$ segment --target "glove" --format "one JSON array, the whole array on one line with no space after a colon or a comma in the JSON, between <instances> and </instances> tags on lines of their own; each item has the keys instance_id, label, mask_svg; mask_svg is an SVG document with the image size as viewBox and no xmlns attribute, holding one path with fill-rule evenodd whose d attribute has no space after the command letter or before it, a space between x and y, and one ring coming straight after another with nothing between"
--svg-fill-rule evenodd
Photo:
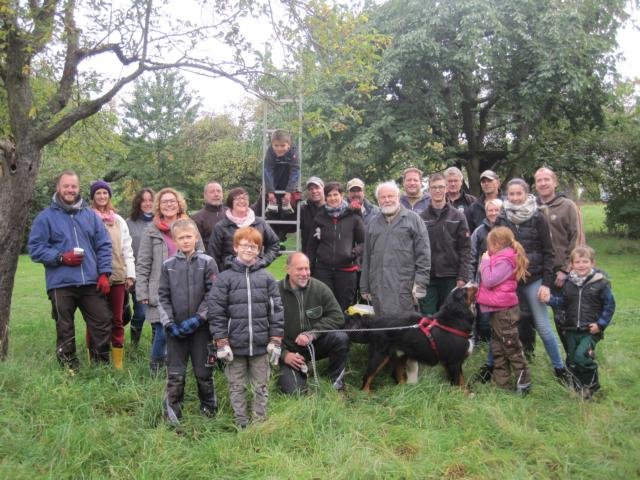
<instances>
[{"instance_id":1,"label":"glove","mask_svg":"<svg viewBox=\"0 0 640 480\"><path fill-rule=\"evenodd\" d=\"M182 338L182 335L179 328L176 324L175 322L169 322L165 327L166 334L174 338Z\"/></svg>"},{"instance_id":2,"label":"glove","mask_svg":"<svg viewBox=\"0 0 640 480\"><path fill-rule=\"evenodd\" d=\"M104 273L99 276L99 278L97 284L97 290L101 292L102 294L106 296L109 294L110 290L110 284L108 274Z\"/></svg>"},{"instance_id":3,"label":"glove","mask_svg":"<svg viewBox=\"0 0 640 480\"><path fill-rule=\"evenodd\" d=\"M217 358L220 360L224 361L225 363L229 363L233 361L234 356L232 351L229 345L227 344L217 350Z\"/></svg>"},{"instance_id":4,"label":"glove","mask_svg":"<svg viewBox=\"0 0 640 480\"><path fill-rule=\"evenodd\" d=\"M426 287L424 287L414 283L412 291L412 294L414 298L419 299L425 298L427 293Z\"/></svg>"},{"instance_id":5,"label":"glove","mask_svg":"<svg viewBox=\"0 0 640 480\"><path fill-rule=\"evenodd\" d=\"M201 317L197 316L190 317L182 321L179 326L179 331L182 336L188 336L194 333L203 323Z\"/></svg>"},{"instance_id":6,"label":"glove","mask_svg":"<svg viewBox=\"0 0 640 480\"><path fill-rule=\"evenodd\" d=\"M73 249L63 253L60 257L60 263L69 266L78 266L82 264L85 255L79 255L75 253Z\"/></svg>"},{"instance_id":7,"label":"glove","mask_svg":"<svg viewBox=\"0 0 640 480\"><path fill-rule=\"evenodd\" d=\"M267 353L270 354L269 361L270 364L275 367L278 366L279 361L281 354L281 337L271 337L269 342L267 346Z\"/></svg>"}]
</instances>

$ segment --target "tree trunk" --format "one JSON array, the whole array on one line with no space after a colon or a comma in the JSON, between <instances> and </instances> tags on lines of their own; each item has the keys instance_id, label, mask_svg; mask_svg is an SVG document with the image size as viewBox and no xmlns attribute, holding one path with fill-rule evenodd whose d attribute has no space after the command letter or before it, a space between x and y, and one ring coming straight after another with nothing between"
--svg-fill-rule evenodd
<instances>
[{"instance_id":1,"label":"tree trunk","mask_svg":"<svg viewBox=\"0 0 640 480\"><path fill-rule=\"evenodd\" d=\"M0 171L0 244L3 248L0 258L0 360L5 360L8 354L9 336L9 328L12 294L24 230L40 165L41 152L34 142L23 143L16 145L15 162L10 161L5 154L0 157L1 166ZM14 168L9 168L12 163Z\"/></svg>"}]
</instances>

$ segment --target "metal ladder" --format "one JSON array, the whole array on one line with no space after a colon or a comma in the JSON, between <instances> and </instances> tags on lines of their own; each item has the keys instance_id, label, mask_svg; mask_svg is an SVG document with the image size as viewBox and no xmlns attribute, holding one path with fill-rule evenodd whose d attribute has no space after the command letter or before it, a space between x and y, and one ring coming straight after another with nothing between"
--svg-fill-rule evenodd
<instances>
[{"instance_id":1,"label":"metal ladder","mask_svg":"<svg viewBox=\"0 0 640 480\"><path fill-rule=\"evenodd\" d=\"M265 221L269 226L276 225L295 225L296 245L295 250L286 249L281 251L281 253L291 253L301 250L300 222L302 199L296 204L296 220L273 220L267 219L266 210L266 193L264 172L265 170L265 159L270 143L271 134L278 129L284 129L289 131L292 136L294 141L297 141L297 150L301 173L298 182L298 191L302 193L301 185L302 179L302 129L303 109L302 96L296 98L288 98L263 100L263 130L262 141L263 147L261 167L262 167L262 182L261 195L262 215ZM294 106L293 112L297 115L297 119L285 119L286 114L292 112L292 108L286 109L287 106ZM280 118L279 124L276 129L270 124ZM276 190L275 194L284 194L285 190ZM294 134L292 126L297 126L297 133Z\"/></svg>"}]
</instances>

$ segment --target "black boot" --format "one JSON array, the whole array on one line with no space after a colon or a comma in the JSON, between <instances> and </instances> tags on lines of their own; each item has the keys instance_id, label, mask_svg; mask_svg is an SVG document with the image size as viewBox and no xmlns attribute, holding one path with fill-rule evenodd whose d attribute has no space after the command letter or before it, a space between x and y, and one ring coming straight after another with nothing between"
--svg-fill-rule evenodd
<instances>
[{"instance_id":1,"label":"black boot","mask_svg":"<svg viewBox=\"0 0 640 480\"><path fill-rule=\"evenodd\" d=\"M164 405L164 412L166 420L173 425L179 425L179 422L182 417L182 413L181 409L184 393L185 375L173 372L169 372L167 382Z\"/></svg>"},{"instance_id":2,"label":"black boot","mask_svg":"<svg viewBox=\"0 0 640 480\"><path fill-rule=\"evenodd\" d=\"M471 383L482 383L484 384L489 383L492 377L493 367L485 363L481 367L479 371L475 374L474 374L472 378Z\"/></svg>"},{"instance_id":3,"label":"black boot","mask_svg":"<svg viewBox=\"0 0 640 480\"><path fill-rule=\"evenodd\" d=\"M139 344L141 336L142 330L141 328L137 328L131 325L130 330L130 336L133 347L137 347Z\"/></svg>"},{"instance_id":4,"label":"black boot","mask_svg":"<svg viewBox=\"0 0 640 480\"><path fill-rule=\"evenodd\" d=\"M554 373L558 382L567 387L573 388L574 383L573 378L574 380L574 375L568 370L564 367L560 368L555 368Z\"/></svg>"},{"instance_id":5,"label":"black boot","mask_svg":"<svg viewBox=\"0 0 640 480\"><path fill-rule=\"evenodd\" d=\"M217 414L217 399L212 377L204 378L196 377L198 391L198 395L200 402L200 411L202 415L212 418Z\"/></svg>"}]
</instances>

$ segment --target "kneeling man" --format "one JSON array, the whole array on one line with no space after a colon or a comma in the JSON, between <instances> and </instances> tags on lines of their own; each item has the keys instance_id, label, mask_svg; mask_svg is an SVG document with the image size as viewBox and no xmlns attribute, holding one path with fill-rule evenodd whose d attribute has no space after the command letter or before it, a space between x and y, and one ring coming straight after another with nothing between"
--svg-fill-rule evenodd
<instances>
[{"instance_id":1,"label":"kneeling man","mask_svg":"<svg viewBox=\"0 0 640 480\"><path fill-rule=\"evenodd\" d=\"M345 332L311 333L315 330L330 330L343 328L344 317L339 305L332 292L324 283L311 277L309 260L306 255L296 252L287 257L286 277L278 283L284 309L284 335L280 365L279 387L286 394L302 393L307 388L307 361L311 360L310 350L314 351L316 360L329 357L329 375L335 389L340 390L344 389L344 377L349 348L349 337Z\"/></svg>"}]
</instances>

